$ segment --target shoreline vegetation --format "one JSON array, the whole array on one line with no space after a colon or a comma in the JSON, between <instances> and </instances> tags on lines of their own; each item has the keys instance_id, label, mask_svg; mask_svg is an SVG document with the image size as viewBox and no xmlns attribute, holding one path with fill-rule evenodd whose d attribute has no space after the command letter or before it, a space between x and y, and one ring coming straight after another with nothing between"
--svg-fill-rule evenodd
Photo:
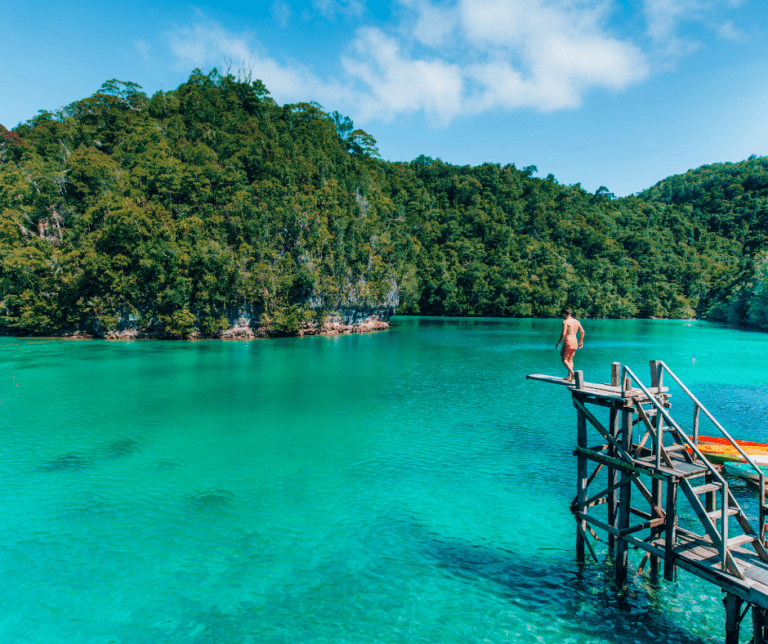
<instances>
[{"instance_id":1,"label":"shoreline vegetation","mask_svg":"<svg viewBox=\"0 0 768 644\"><path fill-rule=\"evenodd\" d=\"M196 70L178 89L146 96L135 83L108 80L97 93L54 112L43 112L10 131L0 125L0 334L114 338L193 338L266 337L385 330L392 314L461 317L555 317L565 305L579 318L705 319L768 328L768 156L708 165L664 180L634 196L617 198L604 186L592 194L575 185L560 185L552 174L539 179L537 167L493 164L456 166L423 155L411 162L388 162L378 157L375 139L337 112L327 113L317 103L277 104L259 80Z\"/></svg>"}]
</instances>

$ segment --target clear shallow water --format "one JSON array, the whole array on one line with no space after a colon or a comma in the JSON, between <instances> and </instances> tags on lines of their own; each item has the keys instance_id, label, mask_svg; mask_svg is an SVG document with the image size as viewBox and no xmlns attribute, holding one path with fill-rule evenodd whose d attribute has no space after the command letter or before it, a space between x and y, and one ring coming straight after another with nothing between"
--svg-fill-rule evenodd
<instances>
[{"instance_id":1,"label":"clear shallow water","mask_svg":"<svg viewBox=\"0 0 768 644\"><path fill-rule=\"evenodd\" d=\"M575 415L566 390L525 380L527 372L564 372L556 351L558 320L455 320L394 318L391 331L372 335L243 342L88 342L0 339L0 505L3 529L0 539L0 642L154 643L353 642L718 642L723 639L723 609L716 591L681 571L676 584L636 577L627 592L615 592L610 561L578 567L574 560L574 524L568 508L575 491ZM587 320L587 345L576 357L588 380L606 381L616 359L646 378L650 359L664 359L735 436L767 442L768 335L699 323ZM749 513L757 511L751 491L734 484Z\"/></svg>"}]
</instances>

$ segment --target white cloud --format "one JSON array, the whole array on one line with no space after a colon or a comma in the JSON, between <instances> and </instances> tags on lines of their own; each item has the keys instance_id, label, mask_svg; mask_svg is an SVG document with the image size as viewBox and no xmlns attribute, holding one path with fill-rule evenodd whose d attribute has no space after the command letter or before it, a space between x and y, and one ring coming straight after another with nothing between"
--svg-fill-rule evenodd
<instances>
[{"instance_id":1,"label":"white cloud","mask_svg":"<svg viewBox=\"0 0 768 644\"><path fill-rule=\"evenodd\" d=\"M178 27L165 36L181 67L230 64L232 68L249 67L281 103L314 100L365 121L375 118L389 120L401 115L422 112L436 125L443 126L452 120L492 110L525 108L546 111L579 107L587 93L596 89L620 91L662 69L672 61L697 49L699 42L681 37L681 25L694 20L707 25L722 39L737 39L743 35L735 24L724 19L721 12L739 5L744 0L641 0L646 30L629 36L617 34L610 26L611 12L616 9L616 0L394 0L394 20L385 26L366 24L363 0L311 0L315 10L329 19L354 17L363 21L339 55L342 75L339 80L318 75L303 64L271 58L250 33L233 34L201 15L193 26ZM278 24L287 25L291 10L287 0L273 0L272 12Z\"/></svg>"},{"instance_id":2,"label":"white cloud","mask_svg":"<svg viewBox=\"0 0 768 644\"><path fill-rule=\"evenodd\" d=\"M361 16L365 8L364 3L360 0L312 0L312 4L315 9L321 13L324 17L334 19L337 15L348 16Z\"/></svg>"},{"instance_id":3,"label":"white cloud","mask_svg":"<svg viewBox=\"0 0 768 644\"><path fill-rule=\"evenodd\" d=\"M731 40L738 41L743 40L747 37L745 32L737 28L731 20L729 20L717 26L717 33L718 37L724 40Z\"/></svg>"},{"instance_id":4,"label":"white cloud","mask_svg":"<svg viewBox=\"0 0 768 644\"><path fill-rule=\"evenodd\" d=\"M145 41L139 40L134 41L134 46L138 52L142 55L145 60L149 60L150 58L149 49L150 51L150 47Z\"/></svg>"},{"instance_id":5,"label":"white cloud","mask_svg":"<svg viewBox=\"0 0 768 644\"><path fill-rule=\"evenodd\" d=\"M645 56L637 46L611 36L601 27L608 13L602 3L567 0L555 4L539 0L459 0L453 7L436 6L425 0L400 0L409 14L397 39L376 29L364 28L358 31L350 53L342 58L346 71L368 91L364 114L387 119L401 113L423 110L437 123L445 124L454 118L487 110L526 107L547 111L578 106L585 92L596 87L619 90L646 77L649 71Z\"/></svg>"},{"instance_id":6,"label":"white cloud","mask_svg":"<svg viewBox=\"0 0 768 644\"><path fill-rule=\"evenodd\" d=\"M216 66L236 70L244 68L252 71L254 77L261 80L278 102L295 102L315 100L329 104L349 104L349 90L333 81L319 79L307 68L298 64L282 64L267 55L250 33L234 34L212 21L203 20L190 27L177 27L166 34L166 40L177 61L177 66L184 70L192 66L203 68Z\"/></svg>"},{"instance_id":7,"label":"white cloud","mask_svg":"<svg viewBox=\"0 0 768 644\"><path fill-rule=\"evenodd\" d=\"M353 55L343 56L343 65L348 73L363 84L365 90L359 106L360 116L364 119L375 117L387 119L397 114L424 110L434 121L445 124L462 113L463 78L461 69L458 65L439 60L414 60L405 56L397 40L384 34L380 29L366 28L359 31L354 43Z\"/></svg>"},{"instance_id":8,"label":"white cloud","mask_svg":"<svg viewBox=\"0 0 768 644\"><path fill-rule=\"evenodd\" d=\"M643 10L645 15L648 35L655 45L655 55L657 59L667 58L667 62L672 62L699 49L702 44L699 40L679 35L683 24L699 24L712 31L721 39L730 40L743 40L747 34L741 30L729 19L725 19L722 12L740 7L746 0L644 0Z\"/></svg>"},{"instance_id":9,"label":"white cloud","mask_svg":"<svg viewBox=\"0 0 768 644\"><path fill-rule=\"evenodd\" d=\"M274 1L271 7L271 15L281 28L286 28L290 20L292 13L290 4L282 0L274 0Z\"/></svg>"}]
</instances>

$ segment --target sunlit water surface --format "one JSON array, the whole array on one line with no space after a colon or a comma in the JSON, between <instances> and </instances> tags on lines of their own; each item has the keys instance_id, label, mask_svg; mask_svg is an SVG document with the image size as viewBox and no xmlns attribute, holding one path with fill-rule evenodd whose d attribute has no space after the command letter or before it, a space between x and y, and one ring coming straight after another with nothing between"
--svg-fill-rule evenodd
<instances>
[{"instance_id":1,"label":"sunlit water surface","mask_svg":"<svg viewBox=\"0 0 768 644\"><path fill-rule=\"evenodd\" d=\"M0 444L0 643L105 643L490 642L721 642L725 615L717 591L682 571L674 583L636 576L625 593L615 591L610 560L579 567L574 558L574 523L568 507L575 492L575 414L566 389L525 380L528 372L563 374L554 346L560 326L557 320L455 320L394 318L390 332L366 335L242 342L86 342L0 338L2 440ZM646 378L650 359L664 359L728 428L739 437L767 442L768 334L676 321L586 321L587 344L576 357L588 380L607 381L612 361L622 361ZM749 513L757 512L753 492L732 482Z\"/></svg>"}]
</instances>

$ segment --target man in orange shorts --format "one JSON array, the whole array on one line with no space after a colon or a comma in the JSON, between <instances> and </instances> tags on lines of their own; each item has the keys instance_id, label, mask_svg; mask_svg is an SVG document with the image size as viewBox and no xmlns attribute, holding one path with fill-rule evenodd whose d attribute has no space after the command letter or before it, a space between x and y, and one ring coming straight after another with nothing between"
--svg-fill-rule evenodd
<instances>
[{"instance_id":1,"label":"man in orange shorts","mask_svg":"<svg viewBox=\"0 0 768 644\"><path fill-rule=\"evenodd\" d=\"M561 354L561 360L568 370L568 375L566 379L570 381L574 379L574 369L573 358L578 347L582 349L585 336L584 329L579 321L572 317L572 313L570 309L564 308L561 313L564 319L561 334L556 346L556 350L562 340L563 344ZM581 337L578 341L577 334L581 332Z\"/></svg>"}]
</instances>

